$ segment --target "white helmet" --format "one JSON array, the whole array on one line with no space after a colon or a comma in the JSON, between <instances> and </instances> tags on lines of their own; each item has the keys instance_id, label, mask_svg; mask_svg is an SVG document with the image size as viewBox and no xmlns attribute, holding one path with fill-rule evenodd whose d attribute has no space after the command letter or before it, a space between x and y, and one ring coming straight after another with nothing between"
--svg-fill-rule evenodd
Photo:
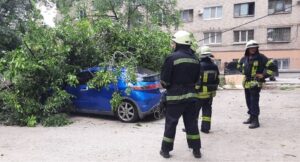
<instances>
[{"instance_id":1,"label":"white helmet","mask_svg":"<svg viewBox=\"0 0 300 162\"><path fill-rule=\"evenodd\" d=\"M191 45L193 40L192 39L192 34L186 31L179 31L175 33L172 38L173 41L178 44L189 45Z\"/></svg>"},{"instance_id":2,"label":"white helmet","mask_svg":"<svg viewBox=\"0 0 300 162\"><path fill-rule=\"evenodd\" d=\"M206 46L203 46L199 48L196 50L196 52L199 56L201 58L208 57L212 57L213 56L211 51L210 47Z\"/></svg>"},{"instance_id":3,"label":"white helmet","mask_svg":"<svg viewBox=\"0 0 300 162\"><path fill-rule=\"evenodd\" d=\"M254 40L251 40L247 42L246 45L246 49L251 48L259 48L259 44Z\"/></svg>"}]
</instances>

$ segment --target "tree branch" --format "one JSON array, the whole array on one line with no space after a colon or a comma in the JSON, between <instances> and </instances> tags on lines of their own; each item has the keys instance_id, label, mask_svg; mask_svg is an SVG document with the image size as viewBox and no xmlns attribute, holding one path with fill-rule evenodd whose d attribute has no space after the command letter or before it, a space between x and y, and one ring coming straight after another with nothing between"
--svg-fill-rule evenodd
<instances>
[{"instance_id":1,"label":"tree branch","mask_svg":"<svg viewBox=\"0 0 300 162\"><path fill-rule=\"evenodd\" d=\"M26 42L27 41L23 41L25 46L34 58L36 59L36 57L33 51L31 50Z\"/></svg>"},{"instance_id":2,"label":"tree branch","mask_svg":"<svg viewBox=\"0 0 300 162\"><path fill-rule=\"evenodd\" d=\"M115 5L113 5L112 1L109 1L111 9L113 13L116 20L119 20L119 18L115 9Z\"/></svg>"}]
</instances>

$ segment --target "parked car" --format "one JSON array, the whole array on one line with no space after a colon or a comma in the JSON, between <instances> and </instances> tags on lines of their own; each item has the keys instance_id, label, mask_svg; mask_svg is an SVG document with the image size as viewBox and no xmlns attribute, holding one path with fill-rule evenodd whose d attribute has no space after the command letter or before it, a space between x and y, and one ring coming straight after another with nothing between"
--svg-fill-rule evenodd
<instances>
[{"instance_id":1,"label":"parked car","mask_svg":"<svg viewBox=\"0 0 300 162\"><path fill-rule=\"evenodd\" d=\"M150 70L143 68L137 68L137 79L136 83L126 83L125 80L126 73L126 69L123 69L116 85L112 84L112 83L107 86L100 89L90 89L87 85L88 81L93 78L93 74L100 70L103 70L103 68L97 67L93 67L80 72L77 76L80 84L75 87L67 86L66 91L71 94L75 96L73 103L75 107L75 111L79 112L99 114L109 115L113 115L118 117L121 121L126 122L133 122L139 119L141 119L159 109L158 105L160 101L161 96L160 87L160 79L159 74L155 73ZM123 98L122 103L113 111L111 107L110 100L112 99L112 95L117 89ZM126 88L131 88L131 92L128 96L125 92Z\"/></svg>"}]
</instances>

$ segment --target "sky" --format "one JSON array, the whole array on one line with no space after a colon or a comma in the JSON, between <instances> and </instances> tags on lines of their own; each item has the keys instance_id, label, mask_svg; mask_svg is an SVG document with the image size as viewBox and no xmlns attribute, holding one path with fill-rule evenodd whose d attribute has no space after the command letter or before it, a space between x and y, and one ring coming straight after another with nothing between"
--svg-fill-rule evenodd
<instances>
[{"instance_id":1,"label":"sky","mask_svg":"<svg viewBox=\"0 0 300 162\"><path fill-rule=\"evenodd\" d=\"M47 1L47 3L46 4L42 2L38 2L36 7L41 11L41 15L42 15L44 19L44 23L47 25L51 27L55 27L55 17L56 17L58 12L56 7L55 3Z\"/></svg>"}]
</instances>

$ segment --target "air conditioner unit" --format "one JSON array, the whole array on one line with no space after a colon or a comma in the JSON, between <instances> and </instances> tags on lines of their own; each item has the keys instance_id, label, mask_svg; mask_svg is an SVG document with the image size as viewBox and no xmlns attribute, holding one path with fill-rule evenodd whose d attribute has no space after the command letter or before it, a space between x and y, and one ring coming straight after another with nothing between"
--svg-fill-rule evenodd
<instances>
[{"instance_id":1,"label":"air conditioner unit","mask_svg":"<svg viewBox=\"0 0 300 162\"><path fill-rule=\"evenodd\" d=\"M201 9L199 10L198 11L198 15L201 15L199 16L203 15L203 10ZM299 1L300 1L300 0L299 0Z\"/></svg>"}]
</instances>

